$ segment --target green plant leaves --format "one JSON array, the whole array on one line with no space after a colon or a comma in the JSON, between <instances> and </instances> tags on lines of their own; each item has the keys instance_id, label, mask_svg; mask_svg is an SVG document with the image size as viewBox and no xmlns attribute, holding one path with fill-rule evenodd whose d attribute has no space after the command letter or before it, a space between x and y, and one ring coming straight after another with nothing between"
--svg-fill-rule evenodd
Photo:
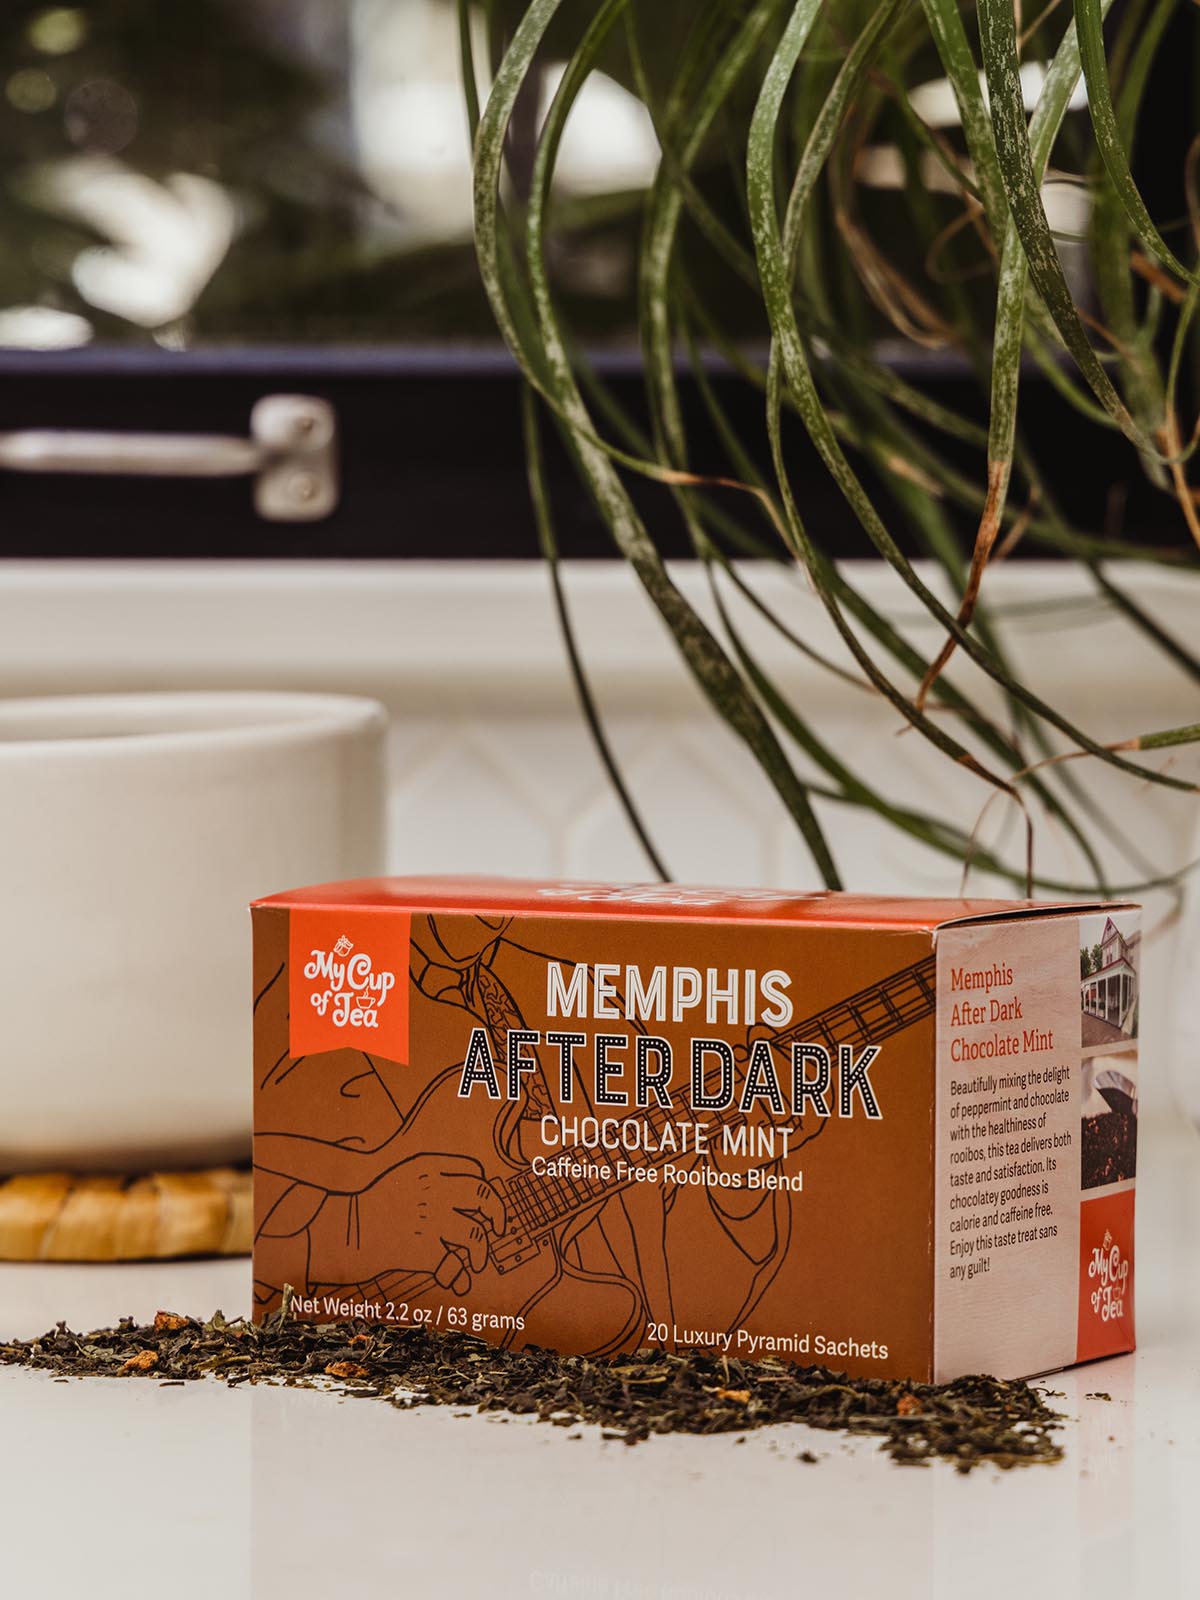
<instances>
[{"instance_id":1,"label":"green plant leaves","mask_svg":"<svg viewBox=\"0 0 1200 1600\"><path fill-rule=\"evenodd\" d=\"M1177 257L1164 240L1152 220L1132 176L1111 93L1103 32L1103 8L1100 0L1073 0L1082 68L1087 86L1089 111L1098 149L1109 178L1134 232L1150 255L1185 281L1194 281L1195 275Z\"/></svg>"},{"instance_id":2,"label":"green plant leaves","mask_svg":"<svg viewBox=\"0 0 1200 1600\"><path fill-rule=\"evenodd\" d=\"M536 359L527 350L505 289L497 202L505 134L525 75L561 0L535 0L520 24L498 72L476 134L475 159L476 235L484 284L505 337L529 378L553 403L581 473L615 541L657 609L700 688L732 731L748 746L806 840L823 881L832 888L840 883L838 871L809 799L759 705L714 636L671 579L618 474L609 453L599 443L575 377L550 301L542 244L542 226L553 166L566 117L598 50L628 0L609 0L600 8L562 78L543 127L535 159L526 237L529 280L537 327Z\"/></svg>"},{"instance_id":3,"label":"green plant leaves","mask_svg":"<svg viewBox=\"0 0 1200 1600\"><path fill-rule=\"evenodd\" d=\"M1147 437L1137 425L1098 358L1075 308L1041 198L1041 182L1057 126L1049 115L1045 120L1045 138L1039 142L1026 122L1020 73L1014 8L1010 0L979 0L978 10L982 52L989 92L991 117L1003 186L1032 280L1063 341L1095 395L1133 444L1152 456L1159 454L1157 442ZM1050 67L1042 97L1047 107L1065 106L1080 70L1079 48L1072 24Z\"/></svg>"},{"instance_id":4,"label":"green plant leaves","mask_svg":"<svg viewBox=\"0 0 1200 1600\"><path fill-rule=\"evenodd\" d=\"M1102 26L1110 0L1078 0L1066 26L1048 9L1029 32L1045 71L1031 117L1020 72L1031 46L1018 37L1012 0L978 0L985 89L957 0L707 0L674 12L669 59L651 0L602 0L585 10L558 0L513 0L492 40L497 72L485 106L476 111L472 68L466 96L475 136L476 243L485 288L498 324L529 384L525 421L532 501L573 676L601 760L650 859L661 866L607 741L571 626L540 455L539 416L553 421L617 548L650 598L695 682L781 797L826 884L839 874L811 798L870 808L913 839L1012 875L966 832L902 805L854 772L820 730L819 707L801 709L757 657L728 600L750 605L813 666L886 701L915 735L1026 811L1031 842L1035 806L1069 832L1097 886L1105 878L1095 840L1114 831L1068 764L1087 755L1148 784L1195 792L1188 780L1145 757L1200 738L1192 726L1102 742L1030 688L1028 661L1010 661L983 606L987 566L1022 536L1087 563L1100 597L1193 682L1200 673L1192 650L1124 588L1112 558L1134 556L1196 567L1185 545L1153 550L1066 519L1019 424L1026 360L1032 356L1064 402L1099 428L1107 449L1134 447L1153 480L1179 500L1182 540L1196 519L1173 412L1196 335L1197 280L1149 218L1129 174L1128 141L1170 0L1154 0L1145 29L1122 23L1109 61ZM575 346L552 289L556 168L564 127L591 74L603 68L644 100L663 152L644 198L634 286L647 415L634 418ZM1068 285L1040 189L1082 72L1087 80L1097 155L1091 171L1099 217L1118 219L1093 246L1098 281L1121 318L1113 349L1093 342ZM946 647L929 662L831 558L796 473L792 438L798 421L854 516L921 612L945 630ZM890 300L961 350L988 398L986 431L880 359L876 339ZM796 566L819 598L845 651L838 660L802 639L730 557L744 550ZM662 514L678 516L710 575L715 613L701 615L674 580L628 484L631 474L657 485ZM550 55L566 63L518 182L504 184L511 125ZM861 174L865 154L900 150L913 227L889 234ZM763 438L740 439L711 380L715 357L764 393ZM756 293L769 339L765 367L729 329L715 280ZM940 67L958 105L961 136L925 127L910 95ZM949 241L969 236L975 258L968 278L941 276L912 253L913 239ZM1132 237L1157 271L1185 280L1176 302L1154 286L1141 324L1127 259ZM698 467L679 389L682 352L716 440ZM899 542L904 525L963 594L956 612ZM1175 320L1164 374L1153 334L1164 308ZM459 0L465 67L471 68L468 0ZM1120 852L1152 881L1133 841L1114 837ZM813 779L794 770L783 741L798 749Z\"/></svg>"}]
</instances>

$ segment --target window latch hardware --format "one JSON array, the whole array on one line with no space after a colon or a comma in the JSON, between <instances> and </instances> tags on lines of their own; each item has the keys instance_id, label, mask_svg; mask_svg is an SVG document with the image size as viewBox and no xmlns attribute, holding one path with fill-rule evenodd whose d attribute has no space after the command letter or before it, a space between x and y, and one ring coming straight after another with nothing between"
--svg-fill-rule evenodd
<instances>
[{"instance_id":1,"label":"window latch hardware","mask_svg":"<svg viewBox=\"0 0 1200 1600\"><path fill-rule=\"evenodd\" d=\"M312 396L277 394L260 397L251 411L249 436L189 434L141 434L83 430L37 429L0 432L0 470L28 473L62 473L86 475L220 478L245 475L254 478L254 506L259 515L268 521L291 522L319 520L335 510L339 492L336 415L329 402Z\"/></svg>"}]
</instances>

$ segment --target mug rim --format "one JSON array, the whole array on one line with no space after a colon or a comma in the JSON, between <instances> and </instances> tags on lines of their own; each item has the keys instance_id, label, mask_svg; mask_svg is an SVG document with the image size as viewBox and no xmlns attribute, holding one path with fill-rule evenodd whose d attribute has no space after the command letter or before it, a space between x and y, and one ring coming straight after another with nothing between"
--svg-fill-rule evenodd
<instances>
[{"instance_id":1,"label":"mug rim","mask_svg":"<svg viewBox=\"0 0 1200 1600\"><path fill-rule=\"evenodd\" d=\"M0 698L0 764L28 761L51 755L76 758L134 756L162 750L228 749L250 744L301 742L311 736L383 730L389 720L385 706L370 697L330 693L259 690L169 690ZM171 715L182 719L174 727ZM69 730L56 733L56 724Z\"/></svg>"}]
</instances>

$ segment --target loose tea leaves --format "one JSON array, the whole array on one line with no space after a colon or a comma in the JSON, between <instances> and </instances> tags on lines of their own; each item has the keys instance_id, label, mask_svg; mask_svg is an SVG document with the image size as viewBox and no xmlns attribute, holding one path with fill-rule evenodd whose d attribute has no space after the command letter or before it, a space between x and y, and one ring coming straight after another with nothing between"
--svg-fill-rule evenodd
<instances>
[{"instance_id":1,"label":"loose tea leaves","mask_svg":"<svg viewBox=\"0 0 1200 1600\"><path fill-rule=\"evenodd\" d=\"M655 1434L740 1434L783 1422L876 1437L894 1461L911 1465L945 1457L962 1473L987 1460L1002 1468L1061 1459L1063 1451L1053 1435L1063 1419L1046 1404L1045 1390L977 1375L941 1385L846 1377L823 1368L791 1366L771 1359L751 1363L701 1352L646 1350L609 1360L559 1355L536 1348L510 1352L464 1334L360 1324L311 1324L292 1319L284 1309L258 1325L217 1315L205 1322L162 1311L149 1326L123 1318L116 1327L77 1335L62 1323L38 1339L0 1344L0 1365L20 1365L64 1376L109 1377L174 1384L212 1376L232 1386L248 1382L323 1388L345 1395L380 1400L402 1409L436 1404L478 1412L528 1415L555 1426L597 1425L605 1438L636 1444Z\"/></svg>"}]
</instances>

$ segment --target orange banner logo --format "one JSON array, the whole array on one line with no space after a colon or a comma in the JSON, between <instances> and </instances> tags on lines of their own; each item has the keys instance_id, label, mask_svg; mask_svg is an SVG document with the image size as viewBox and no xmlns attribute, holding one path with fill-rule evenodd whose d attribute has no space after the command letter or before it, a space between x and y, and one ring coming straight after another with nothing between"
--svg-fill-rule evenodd
<instances>
[{"instance_id":1,"label":"orange banner logo","mask_svg":"<svg viewBox=\"0 0 1200 1600\"><path fill-rule=\"evenodd\" d=\"M351 1048L405 1063L408 1053L409 917L376 911L293 908L289 916L290 1053L294 1057Z\"/></svg>"}]
</instances>

